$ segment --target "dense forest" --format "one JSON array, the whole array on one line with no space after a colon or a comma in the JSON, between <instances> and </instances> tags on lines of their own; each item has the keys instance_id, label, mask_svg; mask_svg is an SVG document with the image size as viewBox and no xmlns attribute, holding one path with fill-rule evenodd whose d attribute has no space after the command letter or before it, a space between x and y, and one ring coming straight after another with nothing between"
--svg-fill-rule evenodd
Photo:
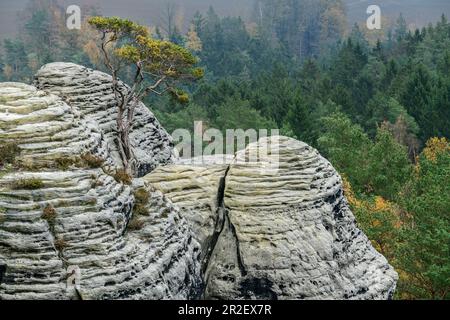
<instances>
[{"instance_id":1,"label":"dense forest","mask_svg":"<svg viewBox=\"0 0 450 320\"><path fill-rule=\"evenodd\" d=\"M199 83L185 88L191 95L190 102L180 103L167 97L152 98L146 102L169 132L179 128L193 129L193 121L202 120L207 126L224 130L231 128L279 128L281 133L309 143L326 156L343 177L346 195L360 226L378 249L397 270L400 276L396 299L450 299L450 130L450 23L444 15L438 23L429 25L420 30L409 30L403 15L390 24L391 28L372 34L359 24L348 31L345 8L341 1L281 0L256 0L252 20L246 21L238 17L219 17L212 7L206 12L196 14L187 33L181 32L169 5L163 25L151 27L154 37L169 40L185 47L197 55L206 75ZM65 29L65 10L55 1L32 1L21 13L20 38L4 40L0 66L0 81L15 81L32 82L34 73L45 63L56 61L69 61L103 70L96 43L96 34L84 22L82 32ZM102 13L90 8L82 8L92 15ZM126 82L130 73L124 72L122 78Z\"/></svg>"}]
</instances>

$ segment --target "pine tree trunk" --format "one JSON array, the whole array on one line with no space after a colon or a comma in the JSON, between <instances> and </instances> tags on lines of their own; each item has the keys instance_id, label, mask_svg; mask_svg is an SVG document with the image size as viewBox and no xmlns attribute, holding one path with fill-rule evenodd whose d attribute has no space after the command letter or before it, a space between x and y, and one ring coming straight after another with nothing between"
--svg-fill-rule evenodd
<instances>
[{"instance_id":1,"label":"pine tree trunk","mask_svg":"<svg viewBox=\"0 0 450 320\"><path fill-rule=\"evenodd\" d=\"M119 107L117 118L117 132L118 130L117 144L121 158L123 163L124 169L129 175L132 175L132 169L131 165L133 156L130 143L129 136L129 132L130 126L124 122L124 107Z\"/></svg>"}]
</instances>

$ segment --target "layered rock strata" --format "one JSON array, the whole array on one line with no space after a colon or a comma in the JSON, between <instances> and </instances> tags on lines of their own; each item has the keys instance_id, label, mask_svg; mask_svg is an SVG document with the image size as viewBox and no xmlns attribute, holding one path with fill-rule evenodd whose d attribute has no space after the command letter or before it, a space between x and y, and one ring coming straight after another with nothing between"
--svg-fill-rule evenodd
<instances>
[{"instance_id":1,"label":"layered rock strata","mask_svg":"<svg viewBox=\"0 0 450 320\"><path fill-rule=\"evenodd\" d=\"M200 283L198 259L199 246L193 239L185 219L178 209L162 194L145 185L141 186L148 194L145 216L141 218L139 230L134 231L127 228L133 214L134 196L133 187L117 180L114 175L114 159L109 152L108 143L96 122L83 115L76 106L69 105L57 96L38 90L34 87L15 83L2 83L0 87L0 138L3 143L14 143L21 149L14 165L2 168L0 178L0 205L2 218L0 224L0 299L178 299L188 299ZM71 285L67 280L73 280L77 286Z\"/></svg>"},{"instance_id":2,"label":"layered rock strata","mask_svg":"<svg viewBox=\"0 0 450 320\"><path fill-rule=\"evenodd\" d=\"M208 158L205 165L176 165L160 168L144 178L186 212L196 238L202 245L205 286L204 297L208 299L386 299L393 296L397 275L386 259L373 248L370 242L357 226L343 193L342 181L330 163L314 149L303 143L286 137L271 137L248 146L246 150L239 152L230 165L209 165L213 160ZM256 162L249 162L249 154L268 155L259 158ZM268 154L263 149L270 144L277 154Z\"/></svg>"},{"instance_id":3,"label":"layered rock strata","mask_svg":"<svg viewBox=\"0 0 450 320\"><path fill-rule=\"evenodd\" d=\"M116 122L117 112L112 85L111 76L99 71L94 70L71 63L50 63L41 68L37 73L35 79L35 84L37 88L57 95L63 98L67 103L76 108L87 118L94 120L108 143L110 153L118 165L122 164L117 148L115 128L117 128ZM141 102L135 109L135 120L130 131L130 140L133 151L138 163L138 176L143 176L159 165L171 163L175 158L172 139L149 109Z\"/></svg>"}]
</instances>

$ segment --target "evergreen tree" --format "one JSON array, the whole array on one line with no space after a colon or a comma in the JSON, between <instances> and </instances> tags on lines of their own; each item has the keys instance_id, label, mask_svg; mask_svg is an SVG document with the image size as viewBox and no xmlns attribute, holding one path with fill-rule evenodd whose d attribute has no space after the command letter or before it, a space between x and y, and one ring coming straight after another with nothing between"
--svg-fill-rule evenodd
<instances>
[{"instance_id":1,"label":"evergreen tree","mask_svg":"<svg viewBox=\"0 0 450 320\"><path fill-rule=\"evenodd\" d=\"M437 115L434 113L431 94L433 85L430 73L424 65L420 64L415 68L411 77L406 84L406 88L402 95L402 103L406 108L409 114L414 117L421 130L419 136L424 140L434 135L436 123L435 120Z\"/></svg>"},{"instance_id":2,"label":"evergreen tree","mask_svg":"<svg viewBox=\"0 0 450 320\"><path fill-rule=\"evenodd\" d=\"M5 75L8 81L13 81L21 81L19 80L27 81L28 72L27 55L24 43L20 40L15 40L5 39L4 42L4 65L5 63L4 74L7 69L9 71Z\"/></svg>"},{"instance_id":3,"label":"evergreen tree","mask_svg":"<svg viewBox=\"0 0 450 320\"><path fill-rule=\"evenodd\" d=\"M348 117L341 113L336 113L322 119L323 134L318 138L318 145L320 150L331 162L339 172L346 175L357 192L361 192L367 189L368 175L369 153L372 143L361 127L352 123Z\"/></svg>"},{"instance_id":4,"label":"evergreen tree","mask_svg":"<svg viewBox=\"0 0 450 320\"><path fill-rule=\"evenodd\" d=\"M404 40L406 37L408 33L408 30L407 23L402 13L401 12L396 22L394 33L397 40L398 41Z\"/></svg>"},{"instance_id":5,"label":"evergreen tree","mask_svg":"<svg viewBox=\"0 0 450 320\"><path fill-rule=\"evenodd\" d=\"M383 126L378 129L376 138L374 144L372 145L368 154L369 163L367 169L362 167L362 170L367 170L368 178L368 182L366 186L366 191L383 197L389 200L396 200L399 192L402 187L410 177L412 167L410 161L409 163L407 148L398 143L386 127Z\"/></svg>"},{"instance_id":6,"label":"evergreen tree","mask_svg":"<svg viewBox=\"0 0 450 320\"><path fill-rule=\"evenodd\" d=\"M450 218L449 214L450 202L450 146L445 139L431 139L421 156L416 171L410 183L406 185L401 202L408 213L407 219L401 229L401 240L397 253L399 264L398 268L405 274L398 285L404 298L429 299L450 299L450 257L449 253L450 247Z\"/></svg>"}]
</instances>

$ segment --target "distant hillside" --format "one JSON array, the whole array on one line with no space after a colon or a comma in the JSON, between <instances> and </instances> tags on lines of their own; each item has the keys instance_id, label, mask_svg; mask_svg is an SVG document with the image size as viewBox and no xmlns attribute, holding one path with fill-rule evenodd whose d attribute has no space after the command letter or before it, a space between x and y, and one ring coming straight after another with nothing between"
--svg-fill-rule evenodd
<instances>
[{"instance_id":1,"label":"distant hillside","mask_svg":"<svg viewBox=\"0 0 450 320\"><path fill-rule=\"evenodd\" d=\"M114 15L131 18L145 24L152 25L160 24L161 14L169 2L177 4L179 13L183 18L185 26L189 22L196 11L205 12L211 4L219 15L226 15L241 16L246 19L250 14L254 0L132 0L60 0L66 4L85 4L96 5L104 15L112 16ZM366 10L369 5L379 3L382 9L382 13L391 18L396 18L402 12L411 26L422 26L430 22L437 21L443 12L450 16L450 0L445 0L345 0L348 10L349 24L366 21L367 17ZM17 11L23 9L29 0L0 0L0 41L8 37L13 37L17 31Z\"/></svg>"},{"instance_id":2,"label":"distant hillside","mask_svg":"<svg viewBox=\"0 0 450 320\"><path fill-rule=\"evenodd\" d=\"M387 16L389 18L397 18L402 12L411 27L421 27L431 22L437 21L444 12L448 16L450 16L450 0L385 0L381 1L371 0L343 0L347 3L349 23L361 22L366 20L367 18L366 10L369 5L378 4L381 8L382 14Z\"/></svg>"},{"instance_id":3,"label":"distant hillside","mask_svg":"<svg viewBox=\"0 0 450 320\"><path fill-rule=\"evenodd\" d=\"M205 12L208 10L209 6L213 6L217 13L221 15L227 15L247 17L253 0L129 0L125 1L121 0L59 0L66 5L82 5L84 4L93 5L99 8L101 13L108 16L119 16L129 18L144 24L151 25L155 25L160 24L162 13L169 3L174 3L183 19L186 26L191 19L196 11ZM25 7L29 0L0 0L0 42L9 37L13 37L17 32L17 12Z\"/></svg>"}]
</instances>

